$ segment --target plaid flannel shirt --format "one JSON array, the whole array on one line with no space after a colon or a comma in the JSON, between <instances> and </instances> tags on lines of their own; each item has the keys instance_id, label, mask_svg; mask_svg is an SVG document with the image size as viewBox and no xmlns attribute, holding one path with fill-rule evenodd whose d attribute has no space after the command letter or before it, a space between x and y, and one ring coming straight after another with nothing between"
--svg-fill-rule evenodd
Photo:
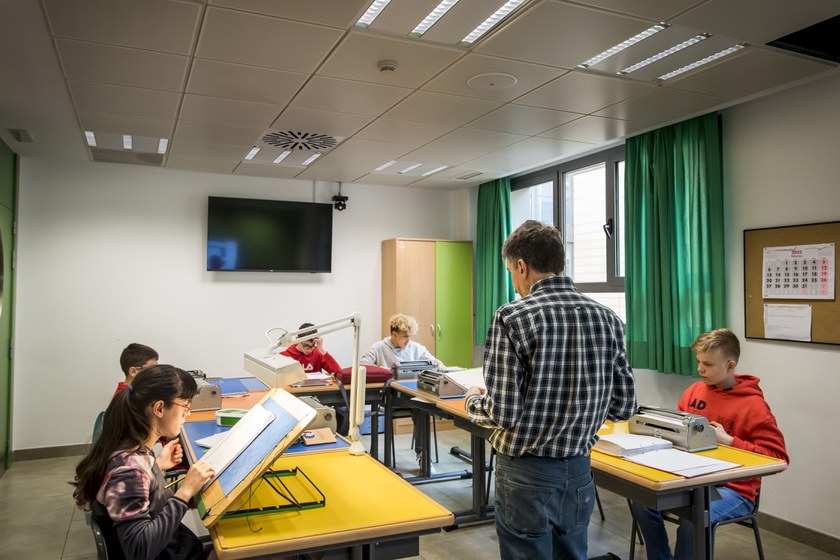
<instances>
[{"instance_id":1,"label":"plaid flannel shirt","mask_svg":"<svg viewBox=\"0 0 840 560\"><path fill-rule=\"evenodd\" d=\"M499 308L494 317L485 347L484 371L487 393L481 396L474 395L466 402L471 421L495 428L490 440L496 451L512 456L530 455L561 458L587 454L596 440L595 434L605 419L620 420L629 418L636 410L634 379L626 357L623 323L611 310L580 293L568 277L554 276L539 281L533 285L529 295Z\"/></svg>"}]
</instances>

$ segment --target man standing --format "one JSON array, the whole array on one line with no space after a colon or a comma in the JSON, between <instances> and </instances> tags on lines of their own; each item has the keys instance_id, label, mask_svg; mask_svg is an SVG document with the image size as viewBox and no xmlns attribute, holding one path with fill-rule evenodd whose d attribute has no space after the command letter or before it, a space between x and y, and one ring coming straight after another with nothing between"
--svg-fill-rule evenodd
<instances>
[{"instance_id":1,"label":"man standing","mask_svg":"<svg viewBox=\"0 0 840 560\"><path fill-rule=\"evenodd\" d=\"M520 299L497 309L485 344L484 369L486 392L474 386L467 392L465 406L473 422L495 428L490 441L497 453L496 482L496 524L502 559L587 559L588 523L595 501L595 490L590 469L589 452L596 440L595 434L605 420L624 420L636 411L634 379L626 358L623 323L611 310L578 292L570 278L563 276L565 254L559 229L530 219L514 231L504 244L502 253Z\"/></svg>"}]
</instances>

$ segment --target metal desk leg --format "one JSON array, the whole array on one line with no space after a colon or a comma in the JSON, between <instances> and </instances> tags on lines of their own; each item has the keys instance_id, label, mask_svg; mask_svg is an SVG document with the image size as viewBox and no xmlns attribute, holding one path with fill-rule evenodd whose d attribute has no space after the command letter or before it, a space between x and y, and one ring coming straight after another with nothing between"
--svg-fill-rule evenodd
<instances>
[{"instance_id":1,"label":"metal desk leg","mask_svg":"<svg viewBox=\"0 0 840 560\"><path fill-rule=\"evenodd\" d=\"M709 510L711 501L711 490L709 486L704 486L692 490L692 504L693 538L694 559L698 559L713 560L714 554L711 545L712 536Z\"/></svg>"},{"instance_id":2,"label":"metal desk leg","mask_svg":"<svg viewBox=\"0 0 840 560\"><path fill-rule=\"evenodd\" d=\"M472 493L473 509L478 519L483 519L487 518L486 483L485 473L486 469L485 457L486 451L484 438L471 434L472 471L473 475Z\"/></svg>"},{"instance_id":3,"label":"metal desk leg","mask_svg":"<svg viewBox=\"0 0 840 560\"><path fill-rule=\"evenodd\" d=\"M378 403L372 405L371 416L371 433L370 454L374 459L378 460L379 436L379 406Z\"/></svg>"},{"instance_id":4,"label":"metal desk leg","mask_svg":"<svg viewBox=\"0 0 840 560\"><path fill-rule=\"evenodd\" d=\"M421 472L421 476L427 478L431 476L430 433L430 420L431 416L427 411L419 409L415 409L413 416L420 424L419 436L420 438L420 448L422 451Z\"/></svg>"},{"instance_id":5,"label":"metal desk leg","mask_svg":"<svg viewBox=\"0 0 840 560\"><path fill-rule=\"evenodd\" d=\"M385 410L384 443L384 453L383 464L390 469L394 469L393 458L393 439L394 435L393 430L393 390L387 387L385 389Z\"/></svg>"}]
</instances>

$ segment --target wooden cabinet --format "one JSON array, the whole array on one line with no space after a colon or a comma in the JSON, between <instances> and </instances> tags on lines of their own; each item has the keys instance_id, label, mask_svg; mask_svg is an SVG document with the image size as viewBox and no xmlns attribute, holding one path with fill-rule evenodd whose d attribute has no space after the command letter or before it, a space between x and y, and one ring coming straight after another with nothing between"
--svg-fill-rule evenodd
<instances>
[{"instance_id":1,"label":"wooden cabinet","mask_svg":"<svg viewBox=\"0 0 840 560\"><path fill-rule=\"evenodd\" d=\"M472 242L398 238L382 241L382 337L389 336L389 319L393 314L401 313L415 317L420 330L413 340L423 345L447 366L471 367L473 350L473 303Z\"/></svg>"}]
</instances>

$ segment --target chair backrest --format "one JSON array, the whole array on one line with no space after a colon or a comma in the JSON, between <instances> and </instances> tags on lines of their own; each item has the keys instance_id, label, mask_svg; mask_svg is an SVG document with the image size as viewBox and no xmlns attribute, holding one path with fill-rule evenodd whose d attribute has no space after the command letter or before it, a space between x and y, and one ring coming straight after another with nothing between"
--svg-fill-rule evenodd
<instances>
[{"instance_id":1,"label":"chair backrest","mask_svg":"<svg viewBox=\"0 0 840 560\"><path fill-rule=\"evenodd\" d=\"M102 431L102 427L105 411L101 411L97 416L95 420L92 435L92 443L96 443L100 436Z\"/></svg>"},{"instance_id":2,"label":"chair backrest","mask_svg":"<svg viewBox=\"0 0 840 560\"><path fill-rule=\"evenodd\" d=\"M90 521L90 525L93 533L97 551L97 558L100 560L108 560L108 555L106 541L101 529L95 519L91 518Z\"/></svg>"}]
</instances>

